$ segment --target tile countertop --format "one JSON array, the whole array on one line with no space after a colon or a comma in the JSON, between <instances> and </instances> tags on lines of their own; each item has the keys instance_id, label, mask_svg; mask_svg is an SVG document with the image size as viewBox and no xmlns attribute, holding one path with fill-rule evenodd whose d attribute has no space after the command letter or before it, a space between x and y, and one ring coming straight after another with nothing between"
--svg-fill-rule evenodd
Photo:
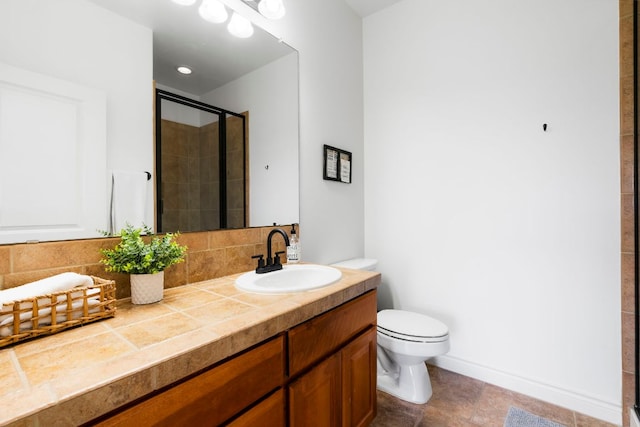
<instances>
[{"instance_id":1,"label":"tile countertop","mask_svg":"<svg viewBox=\"0 0 640 427\"><path fill-rule=\"evenodd\" d=\"M326 287L307 292L277 295L252 294L238 290L233 284L239 274L165 290L164 299L160 302L148 305L133 305L126 300L119 301L115 317L99 321L53 335L25 342L0 350L0 425L77 425L91 420L113 409L187 376L339 305L377 287L380 282L380 273L342 269L342 280Z\"/></svg>"}]
</instances>

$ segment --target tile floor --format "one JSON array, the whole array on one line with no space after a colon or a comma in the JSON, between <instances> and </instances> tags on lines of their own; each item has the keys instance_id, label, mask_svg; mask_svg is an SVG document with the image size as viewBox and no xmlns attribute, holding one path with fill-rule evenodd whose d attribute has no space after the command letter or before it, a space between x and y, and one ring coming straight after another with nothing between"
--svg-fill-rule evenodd
<instances>
[{"instance_id":1,"label":"tile floor","mask_svg":"<svg viewBox=\"0 0 640 427\"><path fill-rule=\"evenodd\" d=\"M516 406L526 411L569 427L613 427L613 425L527 396L429 365L428 367L432 381L433 395L429 402L423 405L411 404L395 398L378 390L378 415L370 427L503 427L504 421L510 406Z\"/></svg>"}]
</instances>

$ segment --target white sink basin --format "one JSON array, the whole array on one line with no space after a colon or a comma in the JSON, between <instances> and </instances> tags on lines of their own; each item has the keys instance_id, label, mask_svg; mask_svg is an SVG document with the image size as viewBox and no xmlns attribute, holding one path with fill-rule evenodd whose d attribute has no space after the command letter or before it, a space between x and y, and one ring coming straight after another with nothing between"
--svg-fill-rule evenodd
<instances>
[{"instance_id":1,"label":"white sink basin","mask_svg":"<svg viewBox=\"0 0 640 427\"><path fill-rule=\"evenodd\" d=\"M301 264L299 265L284 265L282 270L262 274L258 274L254 271L243 274L235 282L236 287L242 290L249 292L271 294L300 292L320 288L331 284L339 280L342 276L341 271L335 268L327 266L311 264Z\"/></svg>"}]
</instances>

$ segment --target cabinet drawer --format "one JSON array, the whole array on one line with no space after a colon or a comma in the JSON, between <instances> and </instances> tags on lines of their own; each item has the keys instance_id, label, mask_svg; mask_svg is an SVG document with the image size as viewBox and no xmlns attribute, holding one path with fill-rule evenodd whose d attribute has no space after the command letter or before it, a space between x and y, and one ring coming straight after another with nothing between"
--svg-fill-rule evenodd
<instances>
[{"instance_id":1,"label":"cabinet drawer","mask_svg":"<svg viewBox=\"0 0 640 427\"><path fill-rule=\"evenodd\" d=\"M285 410L284 391L280 389L263 401L232 422L228 424L228 427L246 427L265 426L274 427L285 426Z\"/></svg>"},{"instance_id":2,"label":"cabinet drawer","mask_svg":"<svg viewBox=\"0 0 640 427\"><path fill-rule=\"evenodd\" d=\"M377 309L376 302L376 293L373 291L346 303L329 312L308 321L290 330L288 334L289 375L293 376L320 359L334 352L360 332L369 327L376 324Z\"/></svg>"},{"instance_id":3,"label":"cabinet drawer","mask_svg":"<svg viewBox=\"0 0 640 427\"><path fill-rule=\"evenodd\" d=\"M238 413L264 396L282 385L284 378L284 337L280 336L215 367L119 413L97 425L103 426L134 425L157 426L161 425L174 426L185 426L199 425L206 419L208 425L218 425Z\"/></svg>"}]
</instances>

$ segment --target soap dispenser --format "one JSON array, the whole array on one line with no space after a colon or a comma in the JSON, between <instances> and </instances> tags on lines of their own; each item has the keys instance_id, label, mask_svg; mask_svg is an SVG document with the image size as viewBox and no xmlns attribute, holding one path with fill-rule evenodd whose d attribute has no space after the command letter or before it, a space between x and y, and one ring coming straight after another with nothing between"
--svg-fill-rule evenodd
<instances>
[{"instance_id":1,"label":"soap dispenser","mask_svg":"<svg viewBox=\"0 0 640 427\"><path fill-rule=\"evenodd\" d=\"M298 238L296 233L295 224L292 224L291 235L289 241L289 245L287 248L287 263L296 263L300 262L301 258L301 250L299 238Z\"/></svg>"}]
</instances>

